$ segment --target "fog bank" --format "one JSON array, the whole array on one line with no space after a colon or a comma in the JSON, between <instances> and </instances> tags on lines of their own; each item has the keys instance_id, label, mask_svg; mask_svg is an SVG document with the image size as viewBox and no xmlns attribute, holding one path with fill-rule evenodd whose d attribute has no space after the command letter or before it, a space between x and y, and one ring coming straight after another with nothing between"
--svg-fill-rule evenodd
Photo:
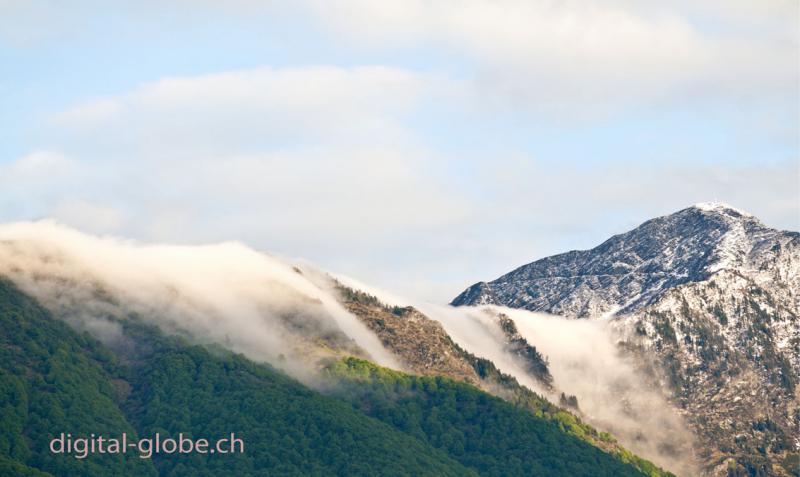
<instances>
[{"instance_id":1,"label":"fog bank","mask_svg":"<svg viewBox=\"0 0 800 477\"><path fill-rule=\"evenodd\" d=\"M192 246L142 244L117 238L90 236L49 221L0 224L0 276L9 278L59 317L113 345L125 340L119 323L134 316L169 333L187 336L196 342L220 345L259 361L269 362L304 380L312 377L315 363L322 357L353 355L366 357L381 365L402 370L401 362L382 346L377 337L338 302L330 275L307 264L297 265L233 242ZM619 338L606 319L569 319L498 307L458 307L421 303L373 288L348 277L334 277L346 285L374 295L388 305L414 306L431 318L440 322L455 342L474 355L491 360L503 372L557 403L560 392L577 396L582 416L598 429L611 432L625 447L679 474L693 474L690 432L653 380L641 372L615 345ZM521 335L547 358L556 390L545 390L505 346L505 337L497 323L498 312L512 317Z\"/></svg>"},{"instance_id":2,"label":"fog bank","mask_svg":"<svg viewBox=\"0 0 800 477\"><path fill-rule=\"evenodd\" d=\"M119 320L133 315L168 332L186 335L201 343L216 343L260 361L267 361L298 372L313 359L327 352L326 347L340 348L344 352L365 354L379 364L397 368L398 363L373 334L354 316L347 312L329 292L317 286L295 267L283 261L235 242L199 246L147 245L115 238L90 236L49 221L0 224L0 274L10 279L60 317L110 343L121 338ZM324 341L325 346L313 347L315 341Z\"/></svg>"},{"instance_id":3,"label":"fog bank","mask_svg":"<svg viewBox=\"0 0 800 477\"><path fill-rule=\"evenodd\" d=\"M501 371L516 377L519 382L546 396L554 403L558 403L560 392L577 396L582 417L596 428L612 433L626 448L680 475L696 475L697 469L692 450L693 435L656 381L641 370L631 358L624 355L616 345L621 338L608 320L603 318L573 319L496 306L470 307L458 307L424 306L425 311L433 318L439 320L454 340L471 352L491 359ZM499 313L504 313L513 319L520 334L546 357L553 377L555 393L544 389L516 363L513 356L504 349L504 339L494 317Z\"/></svg>"}]
</instances>

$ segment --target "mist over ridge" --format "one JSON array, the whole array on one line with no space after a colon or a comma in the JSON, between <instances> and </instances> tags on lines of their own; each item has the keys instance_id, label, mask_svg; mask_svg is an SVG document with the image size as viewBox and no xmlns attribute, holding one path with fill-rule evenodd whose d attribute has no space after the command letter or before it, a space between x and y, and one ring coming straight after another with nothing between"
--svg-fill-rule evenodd
<instances>
[{"instance_id":1,"label":"mist over ridge","mask_svg":"<svg viewBox=\"0 0 800 477\"><path fill-rule=\"evenodd\" d=\"M299 372L308 364L299 359L314 350L302 349L307 337L302 332L305 328L330 338L352 353L360 351L380 365L398 367L397 362L355 317L346 312L329 292L314 284L290 264L235 242L199 246L147 245L115 238L91 236L49 221L15 223L0 226L0 272L66 320L91 332L104 341L112 342L120 336L118 320L131 313L171 333L185 334L199 342L219 344L259 361L266 361Z\"/></svg>"},{"instance_id":2,"label":"mist over ridge","mask_svg":"<svg viewBox=\"0 0 800 477\"><path fill-rule=\"evenodd\" d=\"M662 394L615 347L616 334L606 321L570 319L495 306L459 307L419 302L371 287L351 278L326 273L307 264L295 264L252 249L238 242L189 246L139 243L123 239L88 235L48 220L0 225L0 272L49 308L55 315L111 344L122 338L119 321L133 315L166 331L187 336L199 343L216 344L277 366L306 381L313 380L315 361L326 356L361 355L383 366L403 370L405 365L360 320L341 305L333 280L370 293L389 306L412 306L442 325L453 340L468 351L493 362L500 371L516 378L519 383L557 403L560 391L577 397L582 417L600 429L612 432L627 448L667 468L679 471L694 468L690 452L691 435ZM555 389L543 387L508 349L496 320L499 313L511 317L524 337L543 352L553 373Z\"/></svg>"}]
</instances>

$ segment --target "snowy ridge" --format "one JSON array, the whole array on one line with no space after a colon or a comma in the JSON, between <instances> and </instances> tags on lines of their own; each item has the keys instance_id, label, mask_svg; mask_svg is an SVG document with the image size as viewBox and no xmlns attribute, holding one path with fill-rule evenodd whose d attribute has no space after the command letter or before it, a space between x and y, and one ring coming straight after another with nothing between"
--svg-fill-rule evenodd
<instances>
[{"instance_id":1,"label":"snowy ridge","mask_svg":"<svg viewBox=\"0 0 800 477\"><path fill-rule=\"evenodd\" d=\"M684 283L704 281L721 270L734 269L757 274L778 250L797 248L798 233L769 229L751 215L720 203L704 203L646 222L632 231L615 236L593 249L585 251L573 251L539 260L523 266L493 281L475 284L453 300L453 306L494 304L577 317L604 315L615 309L616 314L629 313L654 302L667 290ZM797 276L798 264L795 260L784 274Z\"/></svg>"},{"instance_id":2,"label":"snowy ridge","mask_svg":"<svg viewBox=\"0 0 800 477\"><path fill-rule=\"evenodd\" d=\"M717 201L712 201L710 202L701 202L694 205L695 208L709 212L731 210L745 216L752 216L752 215L740 209L731 206L725 203Z\"/></svg>"}]
</instances>

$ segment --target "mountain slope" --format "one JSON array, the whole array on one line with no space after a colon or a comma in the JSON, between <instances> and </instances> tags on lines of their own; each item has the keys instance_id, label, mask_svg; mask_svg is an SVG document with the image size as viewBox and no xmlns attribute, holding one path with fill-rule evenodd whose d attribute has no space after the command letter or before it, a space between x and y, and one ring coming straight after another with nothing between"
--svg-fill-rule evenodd
<instances>
[{"instance_id":1,"label":"mountain slope","mask_svg":"<svg viewBox=\"0 0 800 477\"><path fill-rule=\"evenodd\" d=\"M128 325L129 347L118 355L90 337L77 333L4 281L0 280L0 335L2 342L0 410L3 414L0 445L0 467L45 471L56 476L76 475L99 476L122 475L217 475L234 471L240 475L374 475L379 474L476 475L444 454L354 410L341 401L320 395L267 366L255 364L239 356L216 353L163 336L154 329L133 324ZM120 437L121 433L152 438L155 432L176 437L179 432L212 439L234 431L246 444L246 453L218 457L196 454L155 455L152 459L142 459L136 454L91 454L84 459L48 452L49 439L63 432L86 437L91 434ZM133 366L120 365L120 360L137 364Z\"/></svg>"},{"instance_id":2,"label":"mountain slope","mask_svg":"<svg viewBox=\"0 0 800 477\"><path fill-rule=\"evenodd\" d=\"M444 376L469 383L548 420L556 422L567 432L627 462L631 462L641 470L651 473L652 464L638 457L632 457L627 447L673 471L694 468L688 446L671 444L671 440L686 437L679 422L661 413L646 424L632 418L629 424L621 426L613 412L604 412L608 419L597 419L597 415L580 412L577 397L567 394L553 383L546 358L521 335L515 323L508 315L487 309L476 309L449 321L447 332L443 325L446 313L455 309L426 306L425 314L416 308L387 305L372 295L338 284L344 306L362 320L398 358L403 368L425 376ZM634 371L625 366L619 375L606 384L620 391L615 398L629 403L622 407L629 409L632 405L629 399L637 399L643 389L622 376ZM488 338L480 342L464 341L464 331L472 328L468 335L482 334ZM496 361L477 356L455 342L448 332L458 332L459 343ZM644 411L653 404L632 406L639 411ZM570 388L574 383L563 379L561 383ZM602 431L612 431L613 437Z\"/></svg>"},{"instance_id":3,"label":"mountain slope","mask_svg":"<svg viewBox=\"0 0 800 477\"><path fill-rule=\"evenodd\" d=\"M499 398L487 396L470 385L442 377L414 376L379 367L362 360L347 358L336 363L329 368L330 375L338 379L340 393L350 396L358 408L380 420L398 425L409 433L437 448L445 450L461 463L487 476L570 475L652 475L662 475L661 471L649 463L643 463L641 471L626 465L582 440L561 438L571 416L566 413L561 414L563 421L541 419ZM624 461L632 463L633 456L626 455Z\"/></svg>"},{"instance_id":4,"label":"mountain slope","mask_svg":"<svg viewBox=\"0 0 800 477\"><path fill-rule=\"evenodd\" d=\"M92 237L47 221L0 225L0 276L7 277L55 316L78 330L87 331L114 351L132 373L145 368L150 357L134 350L154 346L148 334L132 336L133 324L185 339L187 343L205 345L221 350L240 352L256 362L267 362L308 384L317 384L320 369L329 362L348 355L362 357L386 367L430 375L445 376L473 384L520 407L520 411L558 423L570 439L577 438L611 455L616 460L650 472L652 464L631 454L611 436L587 426L576 416L555 406L530 389L550 388L545 358L501 317L476 312L475 325L495 335L485 343L473 342L458 333L458 345L450 337L456 329L444 327L428 315L433 312L439 321L451 307L423 312L411 307L387 307L353 290L354 301L345 298L327 274L304 265L296 266L236 243L198 246L148 245L111 238ZM124 410L129 419L139 418L127 404L149 382L130 374L119 383L127 396ZM155 402L164 402L164 392L154 395ZM183 415L184 411L175 410L164 418ZM575 408L576 403L565 398L564 405ZM133 419L135 426L147 424Z\"/></svg>"},{"instance_id":5,"label":"mountain slope","mask_svg":"<svg viewBox=\"0 0 800 477\"><path fill-rule=\"evenodd\" d=\"M49 441L61 432L88 437L91 433L118 436L124 432L134 437L137 433L120 408L120 394L115 382L119 375L111 353L90 337L76 333L62 322L54 319L33 300L19 292L14 286L0 279L0 417L0 457L0 469L13 464L18 468L9 475L14 475L24 467L54 475L83 475L90 476L113 475L157 475L152 462L124 455L99 454L90 459L80 460L68 456L52 454L49 450Z\"/></svg>"},{"instance_id":6,"label":"mountain slope","mask_svg":"<svg viewBox=\"0 0 800 477\"><path fill-rule=\"evenodd\" d=\"M615 236L594 249L553 256L525 265L489 283L478 283L457 297L452 304L496 304L575 317L596 318L613 315L609 323L617 332L620 348L651 373L689 423L699 440L698 455L713 475L796 475L800 470L795 440L800 423L798 380L800 370L800 233L771 230L753 216L721 204L701 204L649 221L629 232Z\"/></svg>"},{"instance_id":7,"label":"mountain slope","mask_svg":"<svg viewBox=\"0 0 800 477\"><path fill-rule=\"evenodd\" d=\"M215 346L196 346L182 338L170 337L133 315L119 322L124 337L109 348L85 334L78 333L7 282L0 279L0 384L0 411L4 417L0 435L0 471L14 475L244 475L532 475L646 475L627 462L645 463L628 454L625 462L567 433L563 425L541 418L472 387L446 378L420 378L379 368L364 360L331 361L325 395L309 388L267 365L259 364ZM207 454L155 454L152 459L140 459L136 452L123 455L91 454L85 459L48 453L48 439L61 432L71 432L75 437L95 434L176 437L178 433L215 439L233 432L245 442L245 453L214 456ZM662 475L652 464L647 475ZM363 379L364 372L379 379Z\"/></svg>"},{"instance_id":8,"label":"mountain slope","mask_svg":"<svg viewBox=\"0 0 800 477\"><path fill-rule=\"evenodd\" d=\"M381 340L383 345L394 352L415 373L447 376L473 384L490 388L502 386L500 374L493 364L468 352L455 343L439 322L432 319L413 307L390 306L381 303L375 296L337 284L343 305L369 327ZM498 329L503 332L508 352L516 357L523 368L545 389L552 390L552 379L544 357L517 332L513 321L504 315L498 315L497 320Z\"/></svg>"},{"instance_id":9,"label":"mountain slope","mask_svg":"<svg viewBox=\"0 0 800 477\"><path fill-rule=\"evenodd\" d=\"M700 458L720 474L727 472L729 467L747 475L797 475L800 471L800 460L795 441L800 423L800 405L798 383L800 372L797 364L800 347L800 320L793 302L786 300L786 295L735 271L726 270L716 274L708 281L682 285L668 291L655 303L635 313L618 317L614 320L626 348L641 359L656 357L661 366L663 382L698 437Z\"/></svg>"}]
</instances>

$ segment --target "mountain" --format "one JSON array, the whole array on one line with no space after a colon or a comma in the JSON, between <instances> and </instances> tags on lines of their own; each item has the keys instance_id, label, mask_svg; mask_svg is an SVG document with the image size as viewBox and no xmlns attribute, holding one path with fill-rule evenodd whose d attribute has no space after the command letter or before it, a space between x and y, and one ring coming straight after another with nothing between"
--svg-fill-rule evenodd
<instances>
[{"instance_id":1,"label":"mountain","mask_svg":"<svg viewBox=\"0 0 800 477\"><path fill-rule=\"evenodd\" d=\"M106 476L111 475L216 475L234 472L241 475L375 474L390 465L400 474L429 473L447 475L470 475L471 471L445 455L396 430L370 419L341 401L321 395L267 366L256 364L239 356L211 351L161 335L157 330L131 322L125 325L130 346L114 350L66 325L10 284L0 280L0 411L3 417L0 432L0 475ZM92 434L118 438L125 431L130 437L175 436L179 433L215 439L234 431L246 442L246 452L221 459L199 454L154 455L153 459L142 459L136 454L92 454L84 459L48 452L49 440L63 432L85 437ZM353 462L352 455L362 456Z\"/></svg>"},{"instance_id":2,"label":"mountain","mask_svg":"<svg viewBox=\"0 0 800 477\"><path fill-rule=\"evenodd\" d=\"M382 344L391 350L402 360L404 365L419 374L444 375L487 388L494 389L503 386L503 381L513 379L509 376L503 377L494 364L467 351L453 341L440 323L411 306L402 307L385 305L376 297L337 283L343 305L367 325L381 340ZM513 321L503 314L497 316L497 323L503 332L507 352L517 357L520 365L545 389L552 390L552 379L544 357L518 333Z\"/></svg>"},{"instance_id":3,"label":"mountain","mask_svg":"<svg viewBox=\"0 0 800 477\"><path fill-rule=\"evenodd\" d=\"M712 475L797 475L800 470L797 438L800 421L800 317L800 234L768 228L753 216L720 203L699 204L647 222L633 230L613 237L591 250L574 251L538 260L491 281L475 284L453 300L452 305L498 305L588 319L606 318L615 331L620 349L651 375L690 424L698 440L697 454Z\"/></svg>"},{"instance_id":4,"label":"mountain","mask_svg":"<svg viewBox=\"0 0 800 477\"><path fill-rule=\"evenodd\" d=\"M546 358L518 331L509 317L478 312L481 330L496 335L497 352L455 340L441 322L412 306L386 305L368 293L341 285L335 278L310 267L294 266L236 243L190 247L142 245L114 239L93 237L50 223L0 225L0 475L345 475L419 475L672 476L634 453L607 432L592 427L579 416L577 399L564 395L561 407L548 399L556 391ZM76 436L128 434L129 438L185 435L215 439L234 431L246 444L246 452L234 455L158 454L144 460L137 455L92 454L83 459L50 453L47 444L62 432Z\"/></svg>"},{"instance_id":5,"label":"mountain","mask_svg":"<svg viewBox=\"0 0 800 477\"><path fill-rule=\"evenodd\" d=\"M630 476L645 475L640 470L569 434L553 421L545 420L469 385L444 378L422 378L386 369L356 358L331 361L327 366L326 394L313 390L271 367L218 348L193 345L184 339L165 336L156 329L133 318L123 326L127 345L111 349L86 334L73 330L8 282L0 280L0 415L0 472L4 475L59 476L154 475L398 475L585 475ZM151 459L141 459L138 454L91 454L83 459L48 452L49 440L63 431L76 436L129 434L130 438L161 434L163 439L184 434L215 439L234 431L246 444L245 452L224 457L196 454L154 454ZM652 465L650 475L661 475Z\"/></svg>"},{"instance_id":6,"label":"mountain","mask_svg":"<svg viewBox=\"0 0 800 477\"><path fill-rule=\"evenodd\" d=\"M769 229L751 215L720 203L707 203L694 206L670 215L650 220L631 231L614 236L591 250L569 252L541 259L518 268L490 282L480 282L470 287L452 301L453 306L493 304L570 316L596 316L611 312L621 314L638 310L657 300L664 292L681 284L704 281L721 270L736 269L751 276L769 280L775 274L778 281L797 290L800 283L798 268L798 245L800 234Z\"/></svg>"},{"instance_id":7,"label":"mountain","mask_svg":"<svg viewBox=\"0 0 800 477\"><path fill-rule=\"evenodd\" d=\"M602 330L589 330L591 342L575 347L568 345L559 348L580 349L579 356L559 356L552 362L560 372L556 377L551 373L549 359L529 341L528 337L546 337L555 339L564 334L561 323L544 333L525 331L524 336L515 320L503 312L482 308L469 310L425 305L422 311L412 306L387 305L375 296L343 285L335 280L342 304L377 335L384 346L396 356L400 367L425 376L444 376L474 385L487 392L528 410L536 415L559 424L564 431L652 473L651 465L630 454L630 449L671 471L690 476L696 468L683 423L664 398L651 390L646 380L621 357L613 357L602 347L607 337ZM577 381L583 382L588 379L603 385L583 387L580 399L572 393ZM593 363L604 361L615 370L612 374L596 368ZM614 389L613 396L596 390ZM636 419L635 414L647 414L648 419ZM398 299L387 296L386 301Z\"/></svg>"}]
</instances>

